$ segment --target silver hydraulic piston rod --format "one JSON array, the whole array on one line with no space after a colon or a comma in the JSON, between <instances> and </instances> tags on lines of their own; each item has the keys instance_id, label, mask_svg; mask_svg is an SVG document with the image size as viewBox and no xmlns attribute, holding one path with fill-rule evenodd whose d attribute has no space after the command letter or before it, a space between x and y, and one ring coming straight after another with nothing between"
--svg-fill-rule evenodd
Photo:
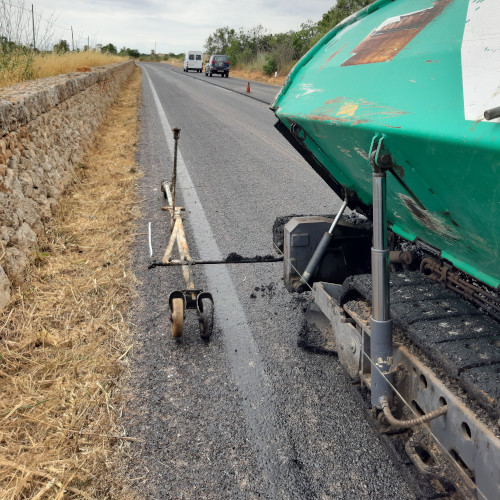
<instances>
[{"instance_id":1,"label":"silver hydraulic piston rod","mask_svg":"<svg viewBox=\"0 0 500 500\"><path fill-rule=\"evenodd\" d=\"M370 322L371 333L370 340L370 350L372 362L371 367L371 402L374 407L381 409L381 397L392 402L392 368L393 358L392 331L392 322L390 312L390 293L389 284L390 262L390 254L387 244L387 211L386 188L386 170L377 164L378 155L374 155L372 160L373 174L373 244L371 252L372 278L372 311ZM377 153L381 148L380 144Z\"/></svg>"},{"instance_id":2,"label":"silver hydraulic piston rod","mask_svg":"<svg viewBox=\"0 0 500 500\"><path fill-rule=\"evenodd\" d=\"M345 209L348 203L346 198L343 203L332 224L329 230L325 232L313 255L308 264L301 278L301 283L307 285L309 281L315 272L323 257L328 247L333 236L333 232Z\"/></svg>"}]
</instances>

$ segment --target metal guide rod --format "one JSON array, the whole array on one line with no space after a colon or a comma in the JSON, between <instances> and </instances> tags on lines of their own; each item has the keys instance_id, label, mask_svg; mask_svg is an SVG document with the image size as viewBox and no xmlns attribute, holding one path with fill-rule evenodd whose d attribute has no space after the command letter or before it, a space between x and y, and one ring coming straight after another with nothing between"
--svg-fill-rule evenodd
<instances>
[{"instance_id":1,"label":"metal guide rod","mask_svg":"<svg viewBox=\"0 0 500 500\"><path fill-rule=\"evenodd\" d=\"M191 266L198 265L221 265L238 264L261 263L270 263L281 262L285 259L282 257L263 256L250 257L252 258L243 257L237 260L224 260L226 259L218 260L201 260L191 259L187 260L177 259L173 259L169 260L169 258L162 260L162 262L154 262L149 265L148 268L161 267L168 267L183 266L187 265Z\"/></svg>"},{"instance_id":2,"label":"metal guide rod","mask_svg":"<svg viewBox=\"0 0 500 500\"><path fill-rule=\"evenodd\" d=\"M316 270L328 247L332 238L334 230L347 205L347 198L343 203L332 224L329 230L325 232L306 268L306 269L301 277L301 283L308 284L310 279Z\"/></svg>"},{"instance_id":3,"label":"metal guide rod","mask_svg":"<svg viewBox=\"0 0 500 500\"><path fill-rule=\"evenodd\" d=\"M392 400L392 363L393 359L392 332L392 321L390 315L390 298L389 277L390 267L389 256L390 252L387 246L387 210L386 187L386 171L377 164L382 145L382 139L380 139L376 154L372 156L373 178L373 244L371 252L372 280L372 312L370 320L370 349L372 361L371 372L372 385L371 390L371 404L378 409L382 408L381 399L386 398L390 403Z\"/></svg>"}]
</instances>

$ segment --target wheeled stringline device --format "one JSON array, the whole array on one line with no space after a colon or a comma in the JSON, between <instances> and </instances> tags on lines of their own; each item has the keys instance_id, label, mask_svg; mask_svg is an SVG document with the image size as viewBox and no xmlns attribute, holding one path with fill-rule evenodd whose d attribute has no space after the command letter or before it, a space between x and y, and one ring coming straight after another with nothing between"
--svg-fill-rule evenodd
<instances>
[{"instance_id":1,"label":"wheeled stringline device","mask_svg":"<svg viewBox=\"0 0 500 500\"><path fill-rule=\"evenodd\" d=\"M180 128L173 128L174 146L174 159L172 181L162 181L161 190L168 203L161 208L170 214L170 237L161 261L150 262L149 269L160 267L181 267L186 288L173 291L169 294L168 300L172 327L172 336L177 339L182 337L186 310L196 310L198 318L201 338L208 341L213 333L214 317L214 300L212 294L195 286L192 267L196 265L219 265L276 262L282 261L283 257L276 257L269 255L246 258L232 252L223 260L207 260L193 259L190 254L188 243L185 234L182 216L185 207L176 205L177 171L177 164L178 142L180 134ZM151 225L149 225L149 238L150 258L154 257L151 241ZM179 255L179 259L173 259L172 255L176 247Z\"/></svg>"}]
</instances>

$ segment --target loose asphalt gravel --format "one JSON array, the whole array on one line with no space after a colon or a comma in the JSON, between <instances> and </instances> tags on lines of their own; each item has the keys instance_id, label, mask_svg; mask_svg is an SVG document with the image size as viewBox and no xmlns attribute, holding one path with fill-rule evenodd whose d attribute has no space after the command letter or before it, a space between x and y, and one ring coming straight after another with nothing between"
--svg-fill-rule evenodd
<instances>
[{"instance_id":1,"label":"loose asphalt gravel","mask_svg":"<svg viewBox=\"0 0 500 500\"><path fill-rule=\"evenodd\" d=\"M136 242L134 270L141 282L133 311L136 344L131 361L130 400L123 415L128 434L142 440L132 443L126 474L133 480L138 496L150 499L171 498L245 499L412 498L419 496L409 476L392 460L382 438L372 429L366 416L367 404L335 357L308 352L297 346L307 297L287 293L282 284L282 263L242 264L194 267L195 285L213 294L215 302L215 328L210 342L200 339L196 313L187 311L182 341L172 339L168 305L169 292L185 287L180 268L149 268L147 225L151 222L154 260L160 260L169 239L169 221L159 185L173 173L172 126L181 128L179 144L178 204L186 207L184 226L193 258L222 258L233 252L249 257L274 253L271 228L276 217L293 213L333 213L341 205L336 196L274 128L275 118L267 106L279 88L252 84L253 100L246 95L246 81L185 73L162 64L143 64L143 101L140 113L141 127L137 159L144 176L139 185L143 213Z\"/></svg>"}]
</instances>

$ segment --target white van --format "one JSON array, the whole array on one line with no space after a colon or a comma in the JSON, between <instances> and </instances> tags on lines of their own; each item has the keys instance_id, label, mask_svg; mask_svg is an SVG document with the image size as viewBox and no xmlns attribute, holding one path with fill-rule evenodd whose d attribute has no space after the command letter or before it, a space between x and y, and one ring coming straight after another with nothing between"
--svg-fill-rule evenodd
<instances>
[{"instance_id":1,"label":"white van","mask_svg":"<svg viewBox=\"0 0 500 500\"><path fill-rule=\"evenodd\" d=\"M184 72L188 72L190 70L194 70L201 73L203 68L203 56L201 51L187 51L185 55L184 64L183 66Z\"/></svg>"}]
</instances>

